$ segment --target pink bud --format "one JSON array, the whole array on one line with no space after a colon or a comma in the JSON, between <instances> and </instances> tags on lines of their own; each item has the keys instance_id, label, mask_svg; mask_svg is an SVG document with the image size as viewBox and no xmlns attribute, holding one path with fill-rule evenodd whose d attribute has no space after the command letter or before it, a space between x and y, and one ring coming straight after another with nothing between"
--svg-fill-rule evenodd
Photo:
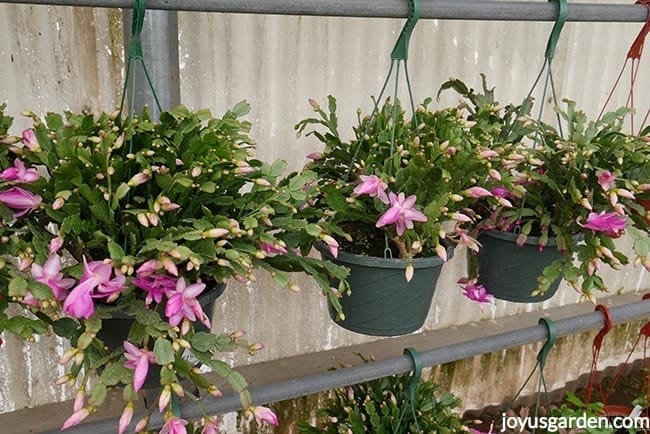
<instances>
[{"instance_id":1,"label":"pink bud","mask_svg":"<svg viewBox=\"0 0 650 434\"><path fill-rule=\"evenodd\" d=\"M317 101L311 98L309 98L308 101L311 106L314 110L320 110L320 107Z\"/></svg>"},{"instance_id":2,"label":"pink bud","mask_svg":"<svg viewBox=\"0 0 650 434\"><path fill-rule=\"evenodd\" d=\"M73 413L67 420L66 420L60 430L64 430L70 427L78 424L86 418L90 414L88 408L83 408Z\"/></svg>"},{"instance_id":3,"label":"pink bud","mask_svg":"<svg viewBox=\"0 0 650 434\"><path fill-rule=\"evenodd\" d=\"M468 189L463 192L465 196L473 198L479 198L487 196L493 196L491 192L486 189L482 187L476 186L475 186Z\"/></svg>"},{"instance_id":4,"label":"pink bud","mask_svg":"<svg viewBox=\"0 0 650 434\"><path fill-rule=\"evenodd\" d=\"M266 422L274 426L279 426L279 421L275 413L270 409L266 407L260 406L252 407L251 406L251 410L258 424L262 424L262 422Z\"/></svg>"},{"instance_id":5,"label":"pink bud","mask_svg":"<svg viewBox=\"0 0 650 434\"><path fill-rule=\"evenodd\" d=\"M135 216L140 224L145 227L149 227L149 222L145 213L140 213Z\"/></svg>"},{"instance_id":6,"label":"pink bud","mask_svg":"<svg viewBox=\"0 0 650 434\"><path fill-rule=\"evenodd\" d=\"M308 153L307 158L314 160L314 161L322 159L323 155L321 152L313 152L309 154Z\"/></svg>"},{"instance_id":7,"label":"pink bud","mask_svg":"<svg viewBox=\"0 0 650 434\"><path fill-rule=\"evenodd\" d=\"M40 149L40 146L33 129L25 129L22 134L22 139L23 143L30 151L34 152Z\"/></svg>"},{"instance_id":8,"label":"pink bud","mask_svg":"<svg viewBox=\"0 0 650 434\"><path fill-rule=\"evenodd\" d=\"M470 217L464 214L457 212L456 212L451 215L451 217L452 219L457 221L460 222L471 222L472 220Z\"/></svg>"},{"instance_id":9,"label":"pink bud","mask_svg":"<svg viewBox=\"0 0 650 434\"><path fill-rule=\"evenodd\" d=\"M140 172L133 176L128 182L128 186L132 187L140 185L146 182L150 179L150 176L149 176L144 173Z\"/></svg>"},{"instance_id":10,"label":"pink bud","mask_svg":"<svg viewBox=\"0 0 650 434\"><path fill-rule=\"evenodd\" d=\"M634 200L635 198L634 194L628 190L620 188L615 191L617 192L618 196L629 199Z\"/></svg>"},{"instance_id":11,"label":"pink bud","mask_svg":"<svg viewBox=\"0 0 650 434\"><path fill-rule=\"evenodd\" d=\"M159 400L159 410L162 414L169 403L171 398L171 390L169 385L165 385L160 395Z\"/></svg>"},{"instance_id":12,"label":"pink bud","mask_svg":"<svg viewBox=\"0 0 650 434\"><path fill-rule=\"evenodd\" d=\"M445 248L441 244L437 244L435 248L435 250L437 254L442 260L446 262L448 258L447 257L447 252Z\"/></svg>"},{"instance_id":13,"label":"pink bud","mask_svg":"<svg viewBox=\"0 0 650 434\"><path fill-rule=\"evenodd\" d=\"M412 263L409 263L406 268L405 271L405 277L407 282L409 282L412 280L414 273L414 268Z\"/></svg>"},{"instance_id":14,"label":"pink bud","mask_svg":"<svg viewBox=\"0 0 650 434\"><path fill-rule=\"evenodd\" d=\"M221 228L214 228L204 232L204 235L208 238L219 238L229 234L231 232L227 229Z\"/></svg>"},{"instance_id":15,"label":"pink bud","mask_svg":"<svg viewBox=\"0 0 650 434\"><path fill-rule=\"evenodd\" d=\"M332 237L330 235L322 234L321 233L320 237L323 242L328 245L328 248L331 255L335 258L337 258L339 245L337 241Z\"/></svg>"},{"instance_id":16,"label":"pink bud","mask_svg":"<svg viewBox=\"0 0 650 434\"><path fill-rule=\"evenodd\" d=\"M86 394L84 389L80 389L76 394L73 406L73 411L76 412L82 409L84 406Z\"/></svg>"},{"instance_id":17,"label":"pink bud","mask_svg":"<svg viewBox=\"0 0 650 434\"><path fill-rule=\"evenodd\" d=\"M144 429L148 426L149 418L150 417L146 416L139 420L134 429L135 432L139 432L144 431Z\"/></svg>"},{"instance_id":18,"label":"pink bud","mask_svg":"<svg viewBox=\"0 0 650 434\"><path fill-rule=\"evenodd\" d=\"M63 243L63 239L61 236L57 236L50 241L49 250L50 253L55 253L62 247Z\"/></svg>"},{"instance_id":19,"label":"pink bud","mask_svg":"<svg viewBox=\"0 0 650 434\"><path fill-rule=\"evenodd\" d=\"M489 169L488 173L490 177L491 178L499 181L502 179L501 176L501 175L497 170L493 169Z\"/></svg>"},{"instance_id":20,"label":"pink bud","mask_svg":"<svg viewBox=\"0 0 650 434\"><path fill-rule=\"evenodd\" d=\"M52 209L55 210L62 208L65 203L64 199L59 197L60 198L56 198L52 204Z\"/></svg>"},{"instance_id":21,"label":"pink bud","mask_svg":"<svg viewBox=\"0 0 650 434\"><path fill-rule=\"evenodd\" d=\"M125 406L118 423L118 434L123 434L130 423L132 419L134 413L133 402L128 402Z\"/></svg>"},{"instance_id":22,"label":"pink bud","mask_svg":"<svg viewBox=\"0 0 650 434\"><path fill-rule=\"evenodd\" d=\"M496 151L489 149L481 151L478 155L480 159L487 159L498 156L499 155Z\"/></svg>"}]
</instances>

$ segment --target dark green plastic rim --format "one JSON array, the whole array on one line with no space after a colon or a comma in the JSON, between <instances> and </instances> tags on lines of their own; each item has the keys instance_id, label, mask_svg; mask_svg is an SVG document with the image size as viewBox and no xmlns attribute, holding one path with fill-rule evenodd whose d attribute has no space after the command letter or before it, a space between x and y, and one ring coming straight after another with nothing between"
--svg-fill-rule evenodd
<instances>
[{"instance_id":1,"label":"dark green plastic rim","mask_svg":"<svg viewBox=\"0 0 650 434\"><path fill-rule=\"evenodd\" d=\"M442 266L445 262L437 256L421 258L415 258L411 260L396 258L388 258L360 255L343 251L339 251L337 258L333 258L326 245L320 243L316 245L317 250L327 258L337 262L378 268L393 269L405 269L409 264L413 265L414 269L428 268ZM451 247L447 247L447 255L449 260L453 257L454 249Z\"/></svg>"}]
</instances>

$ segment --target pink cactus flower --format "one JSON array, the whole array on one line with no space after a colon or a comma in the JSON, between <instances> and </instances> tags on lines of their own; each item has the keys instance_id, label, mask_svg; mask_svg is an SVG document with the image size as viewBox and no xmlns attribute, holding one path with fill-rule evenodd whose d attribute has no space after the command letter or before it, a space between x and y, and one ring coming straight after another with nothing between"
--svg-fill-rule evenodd
<instances>
[{"instance_id":1,"label":"pink cactus flower","mask_svg":"<svg viewBox=\"0 0 650 434\"><path fill-rule=\"evenodd\" d=\"M462 278L459 282L462 289L463 287L463 294L470 300L477 302L480 306L482 311L484 305L492 302L493 296L488 293L486 289L483 285L477 283L476 279L466 280Z\"/></svg>"},{"instance_id":2,"label":"pink cactus flower","mask_svg":"<svg viewBox=\"0 0 650 434\"><path fill-rule=\"evenodd\" d=\"M112 264L101 261L93 261L87 264L84 257L84 272L80 280L80 284L88 282L96 291L93 295L94 298L106 298L107 303L113 301L118 297L120 292L126 289L126 280L125 276L113 268ZM115 273L115 277L111 278L113 272Z\"/></svg>"},{"instance_id":3,"label":"pink cactus flower","mask_svg":"<svg viewBox=\"0 0 650 434\"><path fill-rule=\"evenodd\" d=\"M177 280L175 289L167 294L168 298L167 304L165 310L165 315L168 317L170 326L177 326L183 318L193 321L200 320L208 329L211 328L210 321L202 309L196 297L204 290L206 285L202 283L195 283L187 286L185 281L182 277Z\"/></svg>"},{"instance_id":4,"label":"pink cactus flower","mask_svg":"<svg viewBox=\"0 0 650 434\"><path fill-rule=\"evenodd\" d=\"M128 341L124 341L123 345L125 350L124 354L127 360L124 365L126 367L134 370L133 386L136 392L141 389L146 379L150 364L155 364L155 356L153 352L145 349L140 349Z\"/></svg>"},{"instance_id":5,"label":"pink cactus flower","mask_svg":"<svg viewBox=\"0 0 650 434\"><path fill-rule=\"evenodd\" d=\"M604 191L608 191L615 186L615 177L610 171L606 170L600 170L597 174L599 184Z\"/></svg>"},{"instance_id":6,"label":"pink cactus flower","mask_svg":"<svg viewBox=\"0 0 650 434\"><path fill-rule=\"evenodd\" d=\"M626 226L626 218L614 212L603 212L599 213L591 212L588 216L585 225L577 223L584 228L590 229L595 232L602 232L611 238L617 238L621 236Z\"/></svg>"},{"instance_id":7,"label":"pink cactus flower","mask_svg":"<svg viewBox=\"0 0 650 434\"><path fill-rule=\"evenodd\" d=\"M396 195L390 191L389 196L391 206L379 219L376 224L377 228L390 224L396 224L397 233L400 237L405 230L413 228L413 221L423 222L427 221L427 217L421 212L414 208L415 203L417 199L416 195L412 195L406 198L403 192Z\"/></svg>"},{"instance_id":8,"label":"pink cactus flower","mask_svg":"<svg viewBox=\"0 0 650 434\"><path fill-rule=\"evenodd\" d=\"M24 163L20 159L16 158L13 162L13 167L10 167L4 170L0 173L0 178L4 180L4 181L20 183L32 183L38 180L40 176L36 170L37 169L31 168L27 169Z\"/></svg>"},{"instance_id":9,"label":"pink cactus flower","mask_svg":"<svg viewBox=\"0 0 650 434\"><path fill-rule=\"evenodd\" d=\"M6 206L15 210L14 217L20 217L37 208L42 201L42 197L32 193L19 187L12 187L4 191L0 192L0 202L4 203Z\"/></svg>"},{"instance_id":10,"label":"pink cactus flower","mask_svg":"<svg viewBox=\"0 0 650 434\"><path fill-rule=\"evenodd\" d=\"M505 198L511 198L514 196L505 186L501 185L501 186L494 187L494 188L490 190L491 195L496 197Z\"/></svg>"},{"instance_id":11,"label":"pink cactus flower","mask_svg":"<svg viewBox=\"0 0 650 434\"><path fill-rule=\"evenodd\" d=\"M467 230L456 227L455 232L458 237L458 244L466 247L471 250L475 252L479 252L480 245L477 240L472 237L468 234Z\"/></svg>"},{"instance_id":12,"label":"pink cactus flower","mask_svg":"<svg viewBox=\"0 0 650 434\"><path fill-rule=\"evenodd\" d=\"M75 318L86 319L90 318L94 312L94 304L91 292L93 288L89 286L78 285L76 288L74 288L66 298L63 307L63 311L68 315Z\"/></svg>"},{"instance_id":13,"label":"pink cactus flower","mask_svg":"<svg viewBox=\"0 0 650 434\"><path fill-rule=\"evenodd\" d=\"M61 272L61 261L60 256L56 254L51 254L42 266L35 263L31 265L31 275L35 280L48 286L52 291L55 299L60 301L66 298L66 290L74 286L75 280L70 278L64 278Z\"/></svg>"},{"instance_id":14,"label":"pink cactus flower","mask_svg":"<svg viewBox=\"0 0 650 434\"><path fill-rule=\"evenodd\" d=\"M144 274L142 275L138 275L133 281L134 286L146 291L145 303L148 307L153 302L160 303L165 295L168 293L173 292L176 286L176 279L164 274Z\"/></svg>"},{"instance_id":15,"label":"pink cactus flower","mask_svg":"<svg viewBox=\"0 0 650 434\"><path fill-rule=\"evenodd\" d=\"M25 129L22 134L22 142L29 150L34 151L39 150L40 146L33 129Z\"/></svg>"},{"instance_id":16,"label":"pink cactus flower","mask_svg":"<svg viewBox=\"0 0 650 434\"><path fill-rule=\"evenodd\" d=\"M274 426L279 426L279 421L277 416L270 408L262 406L254 406L250 408L258 424L263 424L261 423L266 422Z\"/></svg>"},{"instance_id":17,"label":"pink cactus flower","mask_svg":"<svg viewBox=\"0 0 650 434\"><path fill-rule=\"evenodd\" d=\"M387 205L389 201L387 194L386 195L387 184L375 175L368 176L360 175L361 183L354 188L353 193L358 196L363 195L368 195L372 197L377 197L381 201Z\"/></svg>"},{"instance_id":18,"label":"pink cactus flower","mask_svg":"<svg viewBox=\"0 0 650 434\"><path fill-rule=\"evenodd\" d=\"M313 152L309 154L308 153L307 158L314 160L314 161L319 160L323 158L323 154L319 152Z\"/></svg>"},{"instance_id":19,"label":"pink cactus flower","mask_svg":"<svg viewBox=\"0 0 650 434\"><path fill-rule=\"evenodd\" d=\"M110 264L102 261L93 261L89 263L83 257L84 269L83 273L78 285L73 289L65 300L63 308L65 313L74 317L88 319L94 312L94 304L91 298L106 298L108 302L113 301L118 297L120 292L126 288L124 275L114 270ZM114 271L116 275L113 279L111 276ZM93 293L96 289L97 293Z\"/></svg>"},{"instance_id":20,"label":"pink cactus flower","mask_svg":"<svg viewBox=\"0 0 650 434\"><path fill-rule=\"evenodd\" d=\"M170 417L165 423L159 433L160 434L188 434L185 426L189 423L186 420L175 417Z\"/></svg>"}]
</instances>

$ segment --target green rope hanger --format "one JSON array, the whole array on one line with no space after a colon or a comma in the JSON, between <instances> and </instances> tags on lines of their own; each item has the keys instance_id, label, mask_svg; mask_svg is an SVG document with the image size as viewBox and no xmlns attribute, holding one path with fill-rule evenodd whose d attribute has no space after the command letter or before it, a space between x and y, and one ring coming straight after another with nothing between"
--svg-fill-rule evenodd
<instances>
[{"instance_id":1,"label":"green rope hanger","mask_svg":"<svg viewBox=\"0 0 650 434\"><path fill-rule=\"evenodd\" d=\"M394 121L397 118L397 105L400 74L400 65L403 64L411 109L413 113L413 121L417 126L417 117L407 65L408 55L408 49L410 42L411 35L420 16L420 0L407 0L409 7L409 14L400 34L391 53L391 61L388 73L379 93L379 95L374 101L374 105L369 119L359 138L359 142L352 159L352 163L356 161L359 152L364 142L366 135L376 116L379 106L396 65L397 64L393 94L393 107L392 116ZM391 133L390 150L392 155L395 151L395 140L397 124L393 122ZM392 251L389 246L389 242L387 234L385 234L385 239L384 258L392 258ZM389 167L389 175L392 175L392 164ZM348 171L348 176L352 169L353 163Z\"/></svg>"},{"instance_id":2,"label":"green rope hanger","mask_svg":"<svg viewBox=\"0 0 650 434\"><path fill-rule=\"evenodd\" d=\"M118 118L120 119L123 111L125 99L129 82L129 78L131 78L131 89L130 87L131 100L130 109L132 113L135 103L135 92L136 88L135 81L135 74L132 74L133 65L138 61L140 62L148 84L159 112L162 112L162 108L155 90L149 73L145 63L140 36L142 31L145 17L146 7L146 0L134 0L131 31L131 39L129 47L127 51L128 55L126 66L126 70L124 83Z\"/></svg>"},{"instance_id":3,"label":"green rope hanger","mask_svg":"<svg viewBox=\"0 0 650 434\"><path fill-rule=\"evenodd\" d=\"M548 0L558 2L558 14L547 43L544 61L539 73L525 100L529 100L545 71L546 73L544 87L540 101L540 106L538 118L538 124L541 120L545 103L545 98L548 92L549 83L550 84L552 95L554 105L558 105L558 100L552 73L552 62L561 32L568 17L568 4L567 0ZM560 136L563 136L560 114L556 115ZM537 143L538 133L536 134L533 146Z\"/></svg>"},{"instance_id":4,"label":"green rope hanger","mask_svg":"<svg viewBox=\"0 0 650 434\"><path fill-rule=\"evenodd\" d=\"M541 403L542 393L546 398L546 405L550 408L550 402L547 385L544 375L544 369L549 354L557 339L557 334L554 322L548 318L543 317L539 319L538 324L543 324L547 330L547 339L538 353L536 359L536 363L528 376L512 400L513 406L525 388L532 378L535 372L539 369L539 378L537 388L537 393L534 414L535 419L538 416ZM534 429L532 433L536 433Z\"/></svg>"},{"instance_id":5,"label":"green rope hanger","mask_svg":"<svg viewBox=\"0 0 650 434\"><path fill-rule=\"evenodd\" d=\"M405 348L403 354L409 356L413 364L413 373L410 379L407 390L405 392L407 399L407 403L403 408L397 424L394 430L394 434L400 433L400 428L407 411L410 409L414 420L415 425L419 433L421 431L417 419L417 415L415 411L414 403L416 395L417 386L420 380L422 371L422 366L419 353L413 348Z\"/></svg>"},{"instance_id":6,"label":"green rope hanger","mask_svg":"<svg viewBox=\"0 0 650 434\"><path fill-rule=\"evenodd\" d=\"M364 140L365 136L375 117L382 99L391 77L397 62L397 67L394 90L394 101L397 102L399 78L399 66L403 62L410 102L415 122L416 113L406 61L408 60L408 49L412 32L420 16L420 0L407 0L409 5L409 15L405 24L392 51L390 67L385 80L380 90L379 95L374 101L374 105L369 120L364 129L359 140L359 143L351 161L355 162ZM394 143L396 128L394 123L391 138L391 152L394 152ZM393 118L395 118L397 109L396 105L393 106Z\"/></svg>"}]
</instances>

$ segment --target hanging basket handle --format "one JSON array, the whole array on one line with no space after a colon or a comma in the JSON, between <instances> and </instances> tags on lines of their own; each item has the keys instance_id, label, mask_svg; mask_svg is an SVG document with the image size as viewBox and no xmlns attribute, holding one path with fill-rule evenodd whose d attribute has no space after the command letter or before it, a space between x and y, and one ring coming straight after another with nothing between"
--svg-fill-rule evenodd
<instances>
[{"instance_id":1,"label":"hanging basket handle","mask_svg":"<svg viewBox=\"0 0 650 434\"><path fill-rule=\"evenodd\" d=\"M639 0L634 4L639 4L643 5L647 8L648 12L645 24L635 39L630 48L627 54L627 59L634 59L639 60L642 54L645 41L647 36L650 31L650 0Z\"/></svg>"},{"instance_id":2,"label":"hanging basket handle","mask_svg":"<svg viewBox=\"0 0 650 434\"><path fill-rule=\"evenodd\" d=\"M550 2L554 1L558 3L558 14L557 18L550 35L547 45L546 52L546 56L549 60L553 58L555 54L555 50L557 46L561 32L568 17L568 4L567 0L549 0Z\"/></svg>"},{"instance_id":3,"label":"hanging basket handle","mask_svg":"<svg viewBox=\"0 0 650 434\"><path fill-rule=\"evenodd\" d=\"M599 350L601 349L604 338L609 332L612 328L612 321L611 314L607 306L600 304L595 307L595 311L602 312L604 316L604 326L596 336L593 342L594 349Z\"/></svg>"},{"instance_id":4,"label":"hanging basket handle","mask_svg":"<svg viewBox=\"0 0 650 434\"><path fill-rule=\"evenodd\" d=\"M544 344L540 350L537 356L537 360L539 364L540 368L544 368L548 355L555 343L557 338L557 334L555 325L553 321L548 318L543 317L539 319L538 324L542 324L546 326L548 335L547 341Z\"/></svg>"},{"instance_id":5,"label":"hanging basket handle","mask_svg":"<svg viewBox=\"0 0 650 434\"><path fill-rule=\"evenodd\" d=\"M422 366L420 356L418 352L413 348L409 347L409 348L404 349L404 355L408 355L411 359L413 364L413 373L410 379L408 387L408 396L412 403L414 399L417 385L421 377L422 370Z\"/></svg>"},{"instance_id":6,"label":"hanging basket handle","mask_svg":"<svg viewBox=\"0 0 650 434\"><path fill-rule=\"evenodd\" d=\"M391 60L402 60L406 61L408 58L408 51L411 35L420 16L420 0L408 0L409 8L409 14L391 54Z\"/></svg>"}]
</instances>

